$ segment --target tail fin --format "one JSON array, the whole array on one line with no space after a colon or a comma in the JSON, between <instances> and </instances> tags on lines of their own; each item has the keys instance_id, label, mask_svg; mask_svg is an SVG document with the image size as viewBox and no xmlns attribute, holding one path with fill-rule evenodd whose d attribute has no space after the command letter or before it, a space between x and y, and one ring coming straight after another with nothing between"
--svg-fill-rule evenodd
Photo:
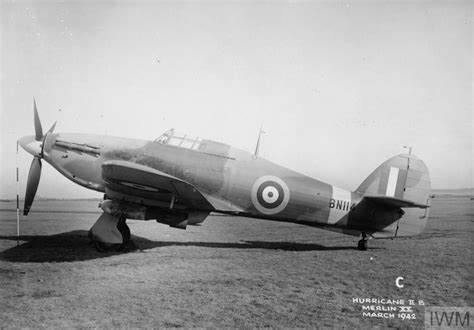
<instances>
[{"instance_id":1,"label":"tail fin","mask_svg":"<svg viewBox=\"0 0 474 330\"><path fill-rule=\"evenodd\" d=\"M378 219L371 219L374 228L378 229L372 234L375 237L391 237L410 236L418 234L424 229L428 217L429 205L429 196L431 193L431 186L429 172L424 162L414 155L408 154L402 154L391 158L382 164L371 173L362 183L355 192L359 194L367 200L366 204L372 210L372 214L385 214ZM390 217L394 220L389 221ZM398 212L399 216L395 216Z\"/></svg>"},{"instance_id":2,"label":"tail fin","mask_svg":"<svg viewBox=\"0 0 474 330\"><path fill-rule=\"evenodd\" d=\"M424 162L414 155L408 154L403 154L391 158L382 164L368 176L358 188L356 191L364 195L371 195L386 196L408 200L418 204L425 204L431 192L431 185L428 170Z\"/></svg>"}]
</instances>

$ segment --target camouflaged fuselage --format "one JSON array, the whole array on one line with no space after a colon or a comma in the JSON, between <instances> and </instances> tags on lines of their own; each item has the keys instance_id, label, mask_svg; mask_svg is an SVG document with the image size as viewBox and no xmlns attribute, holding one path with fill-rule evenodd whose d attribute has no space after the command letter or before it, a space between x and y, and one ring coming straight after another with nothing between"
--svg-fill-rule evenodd
<instances>
[{"instance_id":1,"label":"camouflaged fuselage","mask_svg":"<svg viewBox=\"0 0 474 330\"><path fill-rule=\"evenodd\" d=\"M347 221L342 219L358 201L360 196L293 171L239 149L220 143L208 140L202 140L198 149L194 150L152 141L86 134L66 134L58 133L47 137L45 159L69 179L87 188L105 192L101 171L102 163L111 160L122 160L147 166L173 176L191 184L206 196L211 196L228 204L222 209L216 206L215 211L229 211L248 216L276 220L345 226ZM334 200L336 191L339 198Z\"/></svg>"}]
</instances>

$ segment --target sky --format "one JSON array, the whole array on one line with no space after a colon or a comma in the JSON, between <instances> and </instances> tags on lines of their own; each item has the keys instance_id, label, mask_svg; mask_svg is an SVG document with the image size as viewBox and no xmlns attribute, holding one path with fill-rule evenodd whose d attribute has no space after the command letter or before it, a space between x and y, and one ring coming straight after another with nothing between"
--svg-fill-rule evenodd
<instances>
[{"instance_id":1,"label":"sky","mask_svg":"<svg viewBox=\"0 0 474 330\"><path fill-rule=\"evenodd\" d=\"M227 143L250 152L254 150L260 125L265 131L259 148L262 157L322 181L353 191L380 164L394 155L406 152L403 146L412 146L412 152L425 161L429 169L433 188L473 188L473 91L472 78L473 10L471 1L258 1L188 2L114 1L0 1L1 35L0 43L1 69L0 198L15 197L16 140L21 136L34 134L33 117L33 97L37 103L44 132L57 120L56 132L93 133L152 140L171 128L194 135ZM73 184L44 162L37 196L71 198L100 197L98 193ZM20 194L24 194L31 156L21 149L18 158L20 173Z\"/></svg>"}]
</instances>

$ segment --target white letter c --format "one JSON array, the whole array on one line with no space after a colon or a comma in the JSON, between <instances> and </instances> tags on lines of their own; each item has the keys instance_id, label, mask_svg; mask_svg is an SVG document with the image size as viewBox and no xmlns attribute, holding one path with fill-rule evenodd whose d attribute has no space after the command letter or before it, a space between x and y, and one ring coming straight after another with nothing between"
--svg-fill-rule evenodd
<instances>
[{"instance_id":1,"label":"white letter c","mask_svg":"<svg viewBox=\"0 0 474 330\"><path fill-rule=\"evenodd\" d=\"M402 281L405 279L402 277L397 277L395 282L397 287L399 288L403 288L405 286L402 284L400 284L400 281Z\"/></svg>"}]
</instances>

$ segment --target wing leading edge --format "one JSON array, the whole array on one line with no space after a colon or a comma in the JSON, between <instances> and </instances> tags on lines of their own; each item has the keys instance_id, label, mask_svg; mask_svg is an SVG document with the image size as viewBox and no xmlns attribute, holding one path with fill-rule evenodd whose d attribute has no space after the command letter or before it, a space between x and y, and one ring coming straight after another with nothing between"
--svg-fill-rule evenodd
<instances>
[{"instance_id":1,"label":"wing leading edge","mask_svg":"<svg viewBox=\"0 0 474 330\"><path fill-rule=\"evenodd\" d=\"M162 203L161 207L169 204L172 208L174 203L182 205L193 209L214 211L214 207L203 195L199 190L192 185L180 179L144 165L130 162L113 160L105 162L102 166L102 176L105 186L106 194L112 198L125 200L158 206L156 203Z\"/></svg>"}]
</instances>

